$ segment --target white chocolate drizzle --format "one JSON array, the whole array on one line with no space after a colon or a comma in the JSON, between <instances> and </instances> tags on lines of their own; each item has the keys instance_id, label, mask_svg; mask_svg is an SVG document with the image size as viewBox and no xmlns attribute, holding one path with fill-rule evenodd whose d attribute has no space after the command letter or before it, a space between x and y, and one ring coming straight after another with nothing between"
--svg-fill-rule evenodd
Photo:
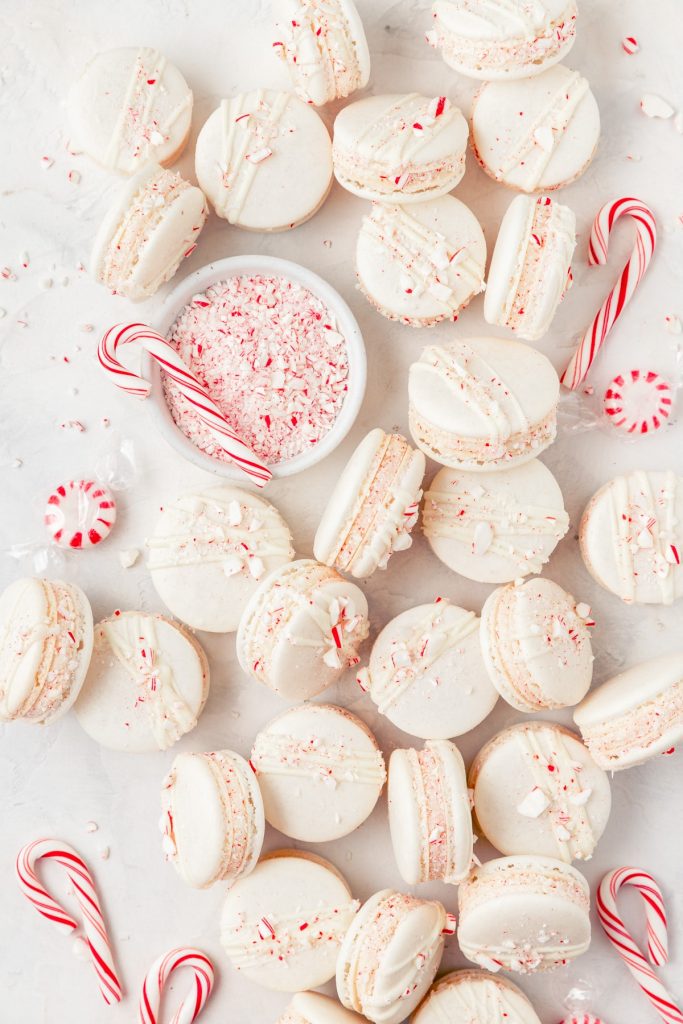
<instances>
[{"instance_id":1,"label":"white chocolate drizzle","mask_svg":"<svg viewBox=\"0 0 683 1024\"><path fill-rule=\"evenodd\" d=\"M253 968L280 958L284 961L313 949L317 945L340 944L360 905L357 899L336 907L319 906L310 908L300 907L295 914L284 916L269 915L258 919L245 919L243 914L233 927L224 927L221 936L222 945L236 969Z\"/></svg>"},{"instance_id":2,"label":"white chocolate drizzle","mask_svg":"<svg viewBox=\"0 0 683 1024\"><path fill-rule=\"evenodd\" d=\"M251 759L258 774L281 775L304 778L318 778L322 781L334 784L351 783L380 786L384 783L386 774L383 757L378 749L365 751L357 750L342 742L330 742L316 737L304 738L264 731L256 737Z\"/></svg>"}]
</instances>

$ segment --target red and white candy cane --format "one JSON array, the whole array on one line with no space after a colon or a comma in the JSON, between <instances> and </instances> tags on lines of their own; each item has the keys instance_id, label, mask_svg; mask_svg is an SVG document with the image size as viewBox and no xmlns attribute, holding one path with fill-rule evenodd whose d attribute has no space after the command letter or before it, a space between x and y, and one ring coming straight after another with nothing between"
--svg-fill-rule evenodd
<instances>
[{"instance_id":1,"label":"red and white candy cane","mask_svg":"<svg viewBox=\"0 0 683 1024\"><path fill-rule=\"evenodd\" d=\"M161 1024L159 1015L162 993L168 978L176 969L190 966L194 973L194 984L172 1018L170 1024L191 1024L200 1013L211 993L214 981L214 970L211 960L199 950L194 948L177 948L159 957L151 967L144 981L139 1008L139 1024Z\"/></svg>"},{"instance_id":2,"label":"red and white candy cane","mask_svg":"<svg viewBox=\"0 0 683 1024\"><path fill-rule=\"evenodd\" d=\"M648 206L640 200L628 197L606 203L599 212L593 224L589 245L589 265L606 265L607 261L610 232L620 217L628 215L635 221L637 237L635 247L617 282L586 331L577 349L561 377L561 383L569 389L574 390L582 384L610 331L633 295L648 267L656 245L656 224L654 215Z\"/></svg>"},{"instance_id":3,"label":"red and white candy cane","mask_svg":"<svg viewBox=\"0 0 683 1024\"><path fill-rule=\"evenodd\" d=\"M123 366L117 358L117 350L121 345L135 344L146 350L177 385L184 396L192 405L197 414L238 467L261 488L273 477L271 471L237 435L199 381L163 336L144 324L116 324L106 332L99 343L98 358L101 365L116 385L127 393L140 398L147 398L151 391L151 384Z\"/></svg>"},{"instance_id":4,"label":"red and white candy cane","mask_svg":"<svg viewBox=\"0 0 683 1024\"><path fill-rule=\"evenodd\" d=\"M629 970L666 1024L683 1024L683 1011L659 979L651 965L660 966L668 961L667 919L661 890L651 875L641 869L633 867L624 867L609 872L601 882L597 895L597 908L601 924L608 937L624 961ZM645 904L647 928L647 948L649 963L628 931L618 913L616 898L623 885L634 886L640 894Z\"/></svg>"},{"instance_id":5,"label":"red and white candy cane","mask_svg":"<svg viewBox=\"0 0 683 1024\"><path fill-rule=\"evenodd\" d=\"M16 863L16 872L21 890L39 913L53 922L62 933L67 935L78 929L79 923L54 900L40 882L35 870L36 863L41 859L56 861L65 869L72 885L82 914L86 942L105 1002L109 1005L119 1002L123 996L94 881L85 863L75 850L62 841L51 839L41 839L28 844L19 852Z\"/></svg>"}]
</instances>

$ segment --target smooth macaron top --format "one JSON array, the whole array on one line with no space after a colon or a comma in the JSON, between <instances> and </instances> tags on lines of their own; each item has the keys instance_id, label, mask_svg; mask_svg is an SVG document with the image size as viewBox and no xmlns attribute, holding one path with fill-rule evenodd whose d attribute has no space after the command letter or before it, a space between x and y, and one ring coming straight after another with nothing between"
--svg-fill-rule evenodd
<instances>
[{"instance_id":1,"label":"smooth macaron top","mask_svg":"<svg viewBox=\"0 0 683 1024\"><path fill-rule=\"evenodd\" d=\"M412 1024L442 1024L446 1020L451 1024L509 1024L540 1024L540 1020L524 993L509 981L498 974L471 970L460 970L443 976L434 985L412 1019Z\"/></svg>"}]
</instances>

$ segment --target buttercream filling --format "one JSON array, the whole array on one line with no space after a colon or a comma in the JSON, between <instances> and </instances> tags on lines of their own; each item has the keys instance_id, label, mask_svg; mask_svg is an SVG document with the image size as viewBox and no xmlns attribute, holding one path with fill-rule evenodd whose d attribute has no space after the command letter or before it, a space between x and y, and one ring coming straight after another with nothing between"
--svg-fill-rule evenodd
<instances>
[{"instance_id":1,"label":"buttercream filling","mask_svg":"<svg viewBox=\"0 0 683 1024\"><path fill-rule=\"evenodd\" d=\"M412 164L405 168L389 168L383 163L366 159L360 159L356 153L344 150L336 143L333 153L335 171L340 179L350 183L358 190L368 189L383 195L410 195L430 192L451 181L454 186L464 173L465 165L465 152L428 164L418 165Z\"/></svg>"},{"instance_id":2,"label":"buttercream filling","mask_svg":"<svg viewBox=\"0 0 683 1024\"><path fill-rule=\"evenodd\" d=\"M425 801L425 814L426 834L423 839L426 845L427 875L426 880L446 880L451 866L452 857L450 848L452 839L452 828L448 820L448 801L439 760L429 748L425 748L418 753L418 763L420 768L422 785Z\"/></svg>"},{"instance_id":3,"label":"buttercream filling","mask_svg":"<svg viewBox=\"0 0 683 1024\"><path fill-rule=\"evenodd\" d=\"M652 700L643 703L632 710L613 719L609 719L588 727L582 726L581 731L584 740L598 764L608 769L618 764L622 758L630 754L635 748L646 751L671 729L683 729L683 679L658 695Z\"/></svg>"},{"instance_id":4,"label":"buttercream filling","mask_svg":"<svg viewBox=\"0 0 683 1024\"><path fill-rule=\"evenodd\" d=\"M532 37L522 36L502 40L490 39L477 40L452 32L437 18L435 23L437 34L437 43L446 61L474 71L515 69L522 65L540 64L564 50L575 35L576 27L576 11L573 3L562 18L553 21Z\"/></svg>"},{"instance_id":5,"label":"buttercream filling","mask_svg":"<svg viewBox=\"0 0 683 1024\"><path fill-rule=\"evenodd\" d=\"M559 896L584 909L589 910L590 899L582 885L567 871L539 870L525 870L516 863L488 873L475 871L470 877L466 884L461 886L458 893L461 918L466 914L486 903L511 894L527 894L547 896Z\"/></svg>"},{"instance_id":6,"label":"buttercream filling","mask_svg":"<svg viewBox=\"0 0 683 1024\"><path fill-rule=\"evenodd\" d=\"M521 458L527 458L549 446L555 440L557 428L557 412L554 408L546 417L527 431L515 433L506 439L488 438L466 438L437 427L419 413L412 402L409 407L409 422L412 435L433 452L450 462L456 462L464 470L471 466L485 466L493 462L513 463Z\"/></svg>"}]
</instances>

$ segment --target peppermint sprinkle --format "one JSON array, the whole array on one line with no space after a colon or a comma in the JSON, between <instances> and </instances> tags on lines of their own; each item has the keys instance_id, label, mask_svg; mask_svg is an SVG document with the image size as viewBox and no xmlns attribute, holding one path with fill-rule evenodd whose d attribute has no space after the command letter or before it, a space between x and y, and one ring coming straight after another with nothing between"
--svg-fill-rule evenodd
<instances>
[{"instance_id":1,"label":"peppermint sprinkle","mask_svg":"<svg viewBox=\"0 0 683 1024\"><path fill-rule=\"evenodd\" d=\"M645 94L642 98L640 104L641 109L646 116L653 118L668 119L675 113L674 108L664 99L654 94Z\"/></svg>"},{"instance_id":2,"label":"peppermint sprinkle","mask_svg":"<svg viewBox=\"0 0 683 1024\"><path fill-rule=\"evenodd\" d=\"M638 52L640 48L638 43L635 37L629 36L622 39L621 45L624 52L629 55L632 55Z\"/></svg>"},{"instance_id":3,"label":"peppermint sprinkle","mask_svg":"<svg viewBox=\"0 0 683 1024\"><path fill-rule=\"evenodd\" d=\"M520 803L516 809L521 815L531 818L537 818L546 810L549 805L549 801L542 789L539 787L534 787Z\"/></svg>"}]
</instances>

